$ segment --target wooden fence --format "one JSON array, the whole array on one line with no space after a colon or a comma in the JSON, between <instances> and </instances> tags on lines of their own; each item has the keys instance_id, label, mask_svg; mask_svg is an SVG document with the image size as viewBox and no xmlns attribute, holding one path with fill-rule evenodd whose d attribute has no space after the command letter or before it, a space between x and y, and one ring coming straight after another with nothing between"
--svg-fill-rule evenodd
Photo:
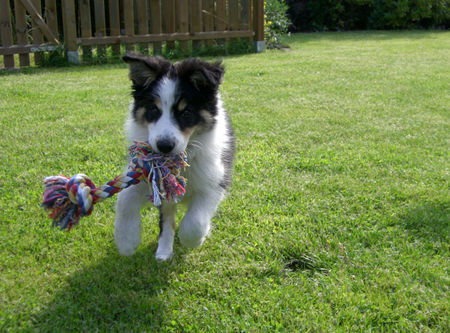
<instances>
[{"instance_id":1,"label":"wooden fence","mask_svg":"<svg viewBox=\"0 0 450 333\"><path fill-rule=\"evenodd\" d=\"M114 55L120 55L122 50L131 51L137 47L142 53L161 54L163 48L169 50L177 47L186 51L216 44L224 44L226 40L237 38L251 39L255 42L256 52L264 50L264 25L263 0L0 0L0 56L3 56L3 67L7 69L28 66L32 63L30 54L35 64L40 65L44 53L58 48L64 49L70 63L79 63L79 49L84 60L89 60L94 51L99 57L106 55L107 49ZM0 70L2 66L0 58Z\"/></svg>"}]
</instances>

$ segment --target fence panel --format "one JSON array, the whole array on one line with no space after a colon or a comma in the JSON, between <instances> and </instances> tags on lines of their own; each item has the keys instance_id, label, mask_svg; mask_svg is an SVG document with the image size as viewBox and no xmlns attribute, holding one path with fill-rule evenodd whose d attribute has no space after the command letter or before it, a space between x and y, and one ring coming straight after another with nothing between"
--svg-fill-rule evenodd
<instances>
[{"instance_id":1,"label":"fence panel","mask_svg":"<svg viewBox=\"0 0 450 333\"><path fill-rule=\"evenodd\" d=\"M78 49L82 48L83 60L90 61L95 47L100 60L105 57L107 48L111 47L113 55L120 56L120 44L125 44L126 51L134 50L135 45L139 45L140 51L147 53L149 43L153 44L153 54L161 54L164 50L171 52L178 45L182 51L189 52L191 48L198 51L203 45L212 45L214 39L221 46L225 39L242 38L263 42L263 0L96 0L13 0L1 0L0 5L0 34L1 38L0 53L5 68L14 68L14 54L19 54L20 66L30 66L30 53L35 53L35 63L40 64L40 52L49 51L60 45L59 39L63 40L68 61L78 63Z\"/></svg>"}]
</instances>

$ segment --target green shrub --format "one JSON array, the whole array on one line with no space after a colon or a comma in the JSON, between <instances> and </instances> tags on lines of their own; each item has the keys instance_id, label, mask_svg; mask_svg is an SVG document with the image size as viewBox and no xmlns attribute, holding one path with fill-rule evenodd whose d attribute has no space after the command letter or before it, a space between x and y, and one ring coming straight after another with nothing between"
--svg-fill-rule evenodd
<instances>
[{"instance_id":1,"label":"green shrub","mask_svg":"<svg viewBox=\"0 0 450 333\"><path fill-rule=\"evenodd\" d=\"M290 24L289 20L286 13L288 8L287 4L281 0L266 0L264 3L264 9L265 21L264 26L265 38L268 48L276 48L281 46L280 36L286 33Z\"/></svg>"},{"instance_id":2,"label":"green shrub","mask_svg":"<svg viewBox=\"0 0 450 333\"><path fill-rule=\"evenodd\" d=\"M416 28L425 28L442 26L449 17L448 6L450 1L446 0L400 0L396 1L392 0L373 0L373 9L369 19L369 28L380 29L393 29Z\"/></svg>"}]
</instances>

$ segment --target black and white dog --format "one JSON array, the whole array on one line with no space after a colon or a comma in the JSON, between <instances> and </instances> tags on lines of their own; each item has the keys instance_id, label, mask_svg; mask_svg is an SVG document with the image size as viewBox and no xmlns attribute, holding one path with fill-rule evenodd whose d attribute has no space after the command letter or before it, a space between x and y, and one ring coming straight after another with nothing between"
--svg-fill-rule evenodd
<instances>
[{"instance_id":1,"label":"black and white dog","mask_svg":"<svg viewBox=\"0 0 450 333\"><path fill-rule=\"evenodd\" d=\"M187 204L188 210L181 222L178 233L181 243L188 247L198 247L203 243L210 229L210 222L231 181L231 174L234 151L234 140L233 131L219 94L219 87L223 79L224 69L220 62L212 63L191 59L176 63L172 63L160 57L147 57L136 54L128 54L122 58L128 64L134 99L130 106L130 113L126 126L129 140L148 141L156 152L167 154L175 154L186 151L189 165L184 174L188 181L182 203ZM141 234L140 210L143 204L149 201L149 186L143 182L119 192L116 206L115 241L120 253L124 255L132 255L140 244ZM160 233L156 257L159 261L172 258L175 227L176 203L163 202L160 208Z\"/></svg>"}]
</instances>

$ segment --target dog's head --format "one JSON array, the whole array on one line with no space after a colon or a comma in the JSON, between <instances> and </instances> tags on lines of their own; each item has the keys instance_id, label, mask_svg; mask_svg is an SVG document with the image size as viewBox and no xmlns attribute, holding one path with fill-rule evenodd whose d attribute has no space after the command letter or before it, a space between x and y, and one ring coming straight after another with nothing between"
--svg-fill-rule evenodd
<instances>
[{"instance_id":1,"label":"dog's head","mask_svg":"<svg viewBox=\"0 0 450 333\"><path fill-rule=\"evenodd\" d=\"M176 154L185 150L192 134L210 129L214 125L217 112L217 94L224 75L224 69L220 62L212 63L202 61L196 58L173 64L161 57L148 57L136 54L128 54L122 58L129 66L129 74L132 84L134 103L132 114L134 120L148 129L148 140L154 150L160 153L167 154L171 153Z\"/></svg>"}]
</instances>

